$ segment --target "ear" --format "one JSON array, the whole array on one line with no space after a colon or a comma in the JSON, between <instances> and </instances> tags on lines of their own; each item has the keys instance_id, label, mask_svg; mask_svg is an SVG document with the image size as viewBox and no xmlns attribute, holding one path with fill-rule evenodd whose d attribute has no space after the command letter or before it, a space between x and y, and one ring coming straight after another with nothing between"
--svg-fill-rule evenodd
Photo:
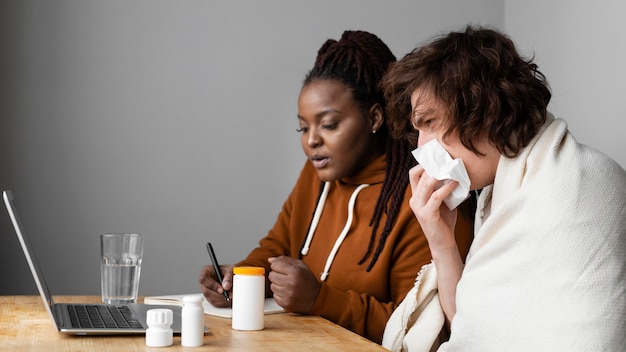
<instances>
[{"instance_id":1,"label":"ear","mask_svg":"<svg viewBox=\"0 0 626 352\"><path fill-rule=\"evenodd\" d=\"M369 117L371 129L371 133L377 131L381 129L384 123L384 112L382 106L378 103L376 103L370 108L369 113Z\"/></svg>"}]
</instances>

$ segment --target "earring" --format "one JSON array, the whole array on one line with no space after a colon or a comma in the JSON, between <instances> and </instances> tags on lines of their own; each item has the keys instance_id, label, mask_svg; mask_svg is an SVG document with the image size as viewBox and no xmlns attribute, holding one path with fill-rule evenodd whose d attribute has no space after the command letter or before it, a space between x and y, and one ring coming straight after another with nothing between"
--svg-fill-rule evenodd
<instances>
[{"instance_id":1,"label":"earring","mask_svg":"<svg viewBox=\"0 0 626 352\"><path fill-rule=\"evenodd\" d=\"M374 130L372 132L373 134L377 134L375 133L378 131Z\"/></svg>"}]
</instances>

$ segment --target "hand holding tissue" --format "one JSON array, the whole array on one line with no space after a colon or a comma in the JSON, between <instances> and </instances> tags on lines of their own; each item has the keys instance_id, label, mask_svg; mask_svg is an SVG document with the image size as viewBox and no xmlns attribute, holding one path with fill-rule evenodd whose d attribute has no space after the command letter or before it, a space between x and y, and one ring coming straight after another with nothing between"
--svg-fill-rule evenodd
<instances>
[{"instance_id":1,"label":"hand holding tissue","mask_svg":"<svg viewBox=\"0 0 626 352\"><path fill-rule=\"evenodd\" d=\"M470 181L467 171L461 159L453 159L435 138L433 140L412 151L413 156L429 175L438 180L444 181L449 179L458 181L458 184L449 196L444 199L444 202L450 210L454 209L469 197Z\"/></svg>"}]
</instances>

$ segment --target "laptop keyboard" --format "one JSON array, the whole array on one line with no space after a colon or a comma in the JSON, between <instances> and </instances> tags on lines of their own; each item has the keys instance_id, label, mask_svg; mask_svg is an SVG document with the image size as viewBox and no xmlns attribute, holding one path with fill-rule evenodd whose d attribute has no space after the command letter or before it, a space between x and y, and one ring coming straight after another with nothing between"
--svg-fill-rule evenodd
<instances>
[{"instance_id":1,"label":"laptop keyboard","mask_svg":"<svg viewBox=\"0 0 626 352\"><path fill-rule=\"evenodd\" d=\"M129 307L125 306L103 305L70 305L68 308L71 323L73 328L116 328L139 329L143 328L139 322L133 317Z\"/></svg>"}]
</instances>

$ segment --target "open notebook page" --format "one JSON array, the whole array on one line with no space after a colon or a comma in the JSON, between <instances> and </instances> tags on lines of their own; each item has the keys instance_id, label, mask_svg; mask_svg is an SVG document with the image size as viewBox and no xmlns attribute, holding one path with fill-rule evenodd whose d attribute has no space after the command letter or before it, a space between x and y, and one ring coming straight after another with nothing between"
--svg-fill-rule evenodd
<instances>
[{"instance_id":1,"label":"open notebook page","mask_svg":"<svg viewBox=\"0 0 626 352\"><path fill-rule=\"evenodd\" d=\"M203 294L180 294L172 295L150 296L145 297L143 303L150 305L172 305L183 306L183 297L188 296L201 295ZM227 318L232 318L232 308L219 308L212 305L203 297L203 305L204 313L209 315ZM264 309L265 314L283 313L284 312L283 308L278 305L273 298L266 298Z\"/></svg>"}]
</instances>

